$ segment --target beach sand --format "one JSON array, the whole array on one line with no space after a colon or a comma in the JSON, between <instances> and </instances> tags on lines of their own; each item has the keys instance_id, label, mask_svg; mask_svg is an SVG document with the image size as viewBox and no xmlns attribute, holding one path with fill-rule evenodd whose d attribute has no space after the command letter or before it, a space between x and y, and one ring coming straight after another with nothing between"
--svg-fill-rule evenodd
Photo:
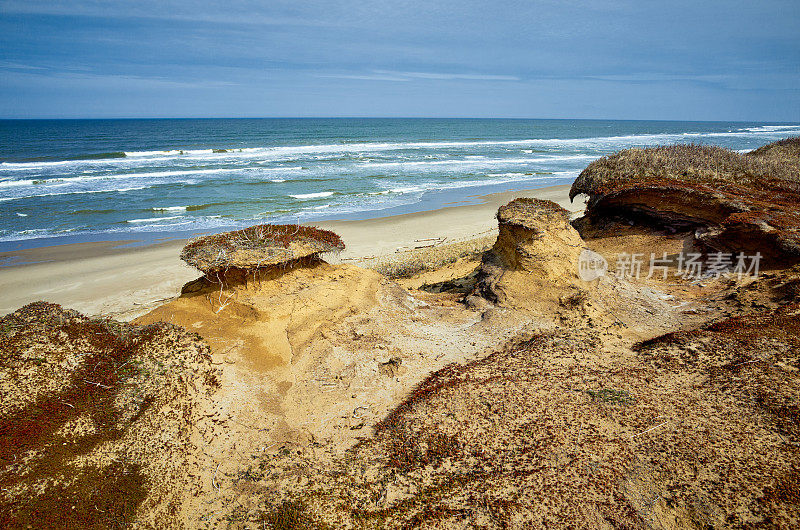
<instances>
[{"instance_id":1,"label":"beach sand","mask_svg":"<svg viewBox=\"0 0 800 530\"><path fill-rule=\"evenodd\" d=\"M0 267L0 314L6 314L30 302L41 300L57 303L92 316L102 315L129 320L178 295L183 284L198 277L200 273L179 260L179 253L186 240L173 240L143 247L129 246L130 241L114 241L94 243L77 243L0 253L0 262L16 261L24 264ZM341 261L371 266L407 259L407 253L420 246L431 252L430 245L446 245L463 243L473 239L492 237L496 227L494 215L498 207L517 197L531 197L553 200L569 210L577 212L583 210L583 201L570 202L568 197L569 185L538 189L498 193L476 197L481 202L470 205L455 205L435 210L366 220L317 222L313 225L336 231L346 243L347 249L339 255L326 257L331 262Z\"/></svg>"}]
</instances>

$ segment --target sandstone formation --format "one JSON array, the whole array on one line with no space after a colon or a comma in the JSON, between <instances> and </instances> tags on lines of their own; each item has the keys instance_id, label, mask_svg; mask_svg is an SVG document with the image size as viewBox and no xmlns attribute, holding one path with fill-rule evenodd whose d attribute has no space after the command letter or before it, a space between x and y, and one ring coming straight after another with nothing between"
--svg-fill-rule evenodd
<instances>
[{"instance_id":1,"label":"sandstone formation","mask_svg":"<svg viewBox=\"0 0 800 530\"><path fill-rule=\"evenodd\" d=\"M249 270L278 265L283 265L306 259L314 259L327 252L342 251L345 247L340 237L333 232L316 228L297 225L277 225L263 224L236 231L200 237L190 240L181 253L181 259L208 275L223 273L229 269L240 270Z\"/></svg>"},{"instance_id":2,"label":"sandstone formation","mask_svg":"<svg viewBox=\"0 0 800 530\"><path fill-rule=\"evenodd\" d=\"M553 202L537 199L521 198L512 201L499 209L497 215L499 230L497 240L492 249L484 254L473 295L477 295L493 303L509 307L542 309L567 297L583 295L583 284L578 277L579 256L585 246L578 233L570 224L569 212Z\"/></svg>"},{"instance_id":3,"label":"sandstone formation","mask_svg":"<svg viewBox=\"0 0 800 530\"><path fill-rule=\"evenodd\" d=\"M760 252L766 262L788 264L800 262L800 138L793 138L765 146L747 154L742 154L718 147L687 145L626 150L593 162L582 172L570 191L571 199L580 194L588 194L587 217L593 224L611 218L645 223L672 230L693 230L695 243L710 251L753 254Z\"/></svg>"}]
</instances>

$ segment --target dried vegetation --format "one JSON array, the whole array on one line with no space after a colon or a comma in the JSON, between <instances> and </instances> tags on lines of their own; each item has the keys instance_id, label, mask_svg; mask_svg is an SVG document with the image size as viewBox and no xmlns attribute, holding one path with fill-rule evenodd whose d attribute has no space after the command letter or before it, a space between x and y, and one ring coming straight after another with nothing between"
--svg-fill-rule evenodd
<instances>
[{"instance_id":1,"label":"dried vegetation","mask_svg":"<svg viewBox=\"0 0 800 530\"><path fill-rule=\"evenodd\" d=\"M317 257L324 253L340 251L346 248L340 237L333 232L317 228L297 225L278 225L262 224L240 230L191 239L181 252L181 259L208 275L218 274L229 269L249 270L276 265L282 265L304 259Z\"/></svg>"},{"instance_id":2,"label":"dried vegetation","mask_svg":"<svg viewBox=\"0 0 800 530\"><path fill-rule=\"evenodd\" d=\"M591 163L580 175L573 185L569 196L573 198L579 194L588 194L587 217L595 223L614 217L621 217L632 222L653 223L673 229L691 229L695 231L695 241L703 247L722 252L761 252L767 261L783 265L800 262L800 138L789 138L744 154L718 147L694 145L679 145L625 150Z\"/></svg>"}]
</instances>

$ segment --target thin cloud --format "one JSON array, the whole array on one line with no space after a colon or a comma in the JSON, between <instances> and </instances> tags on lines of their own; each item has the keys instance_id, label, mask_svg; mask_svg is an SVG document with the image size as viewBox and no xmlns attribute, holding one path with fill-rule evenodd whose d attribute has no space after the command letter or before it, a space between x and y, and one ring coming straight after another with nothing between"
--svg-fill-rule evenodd
<instances>
[{"instance_id":1,"label":"thin cloud","mask_svg":"<svg viewBox=\"0 0 800 530\"><path fill-rule=\"evenodd\" d=\"M428 72L381 70L375 70L375 74L381 74L414 79L452 80L467 80L490 81L518 81L521 79L517 76L509 75L484 74L462 73L450 73Z\"/></svg>"},{"instance_id":2,"label":"thin cloud","mask_svg":"<svg viewBox=\"0 0 800 530\"><path fill-rule=\"evenodd\" d=\"M377 74L314 74L315 77L324 78L350 79L355 80L391 81L394 82L406 82L410 80L409 78L396 76Z\"/></svg>"},{"instance_id":3,"label":"thin cloud","mask_svg":"<svg viewBox=\"0 0 800 530\"><path fill-rule=\"evenodd\" d=\"M26 64L12 62L6 61L0 61L0 69L28 70L43 70L43 67Z\"/></svg>"},{"instance_id":4,"label":"thin cloud","mask_svg":"<svg viewBox=\"0 0 800 530\"><path fill-rule=\"evenodd\" d=\"M175 88L209 88L237 86L237 83L210 79L205 80L179 79L173 79L157 76L147 76L120 74L97 74L89 72L49 71L41 71L41 68L35 71L16 72L7 76L6 81L10 81L15 78L20 81L27 79L46 80L67 83L75 83L87 86L106 87L113 86L142 89Z\"/></svg>"},{"instance_id":5,"label":"thin cloud","mask_svg":"<svg viewBox=\"0 0 800 530\"><path fill-rule=\"evenodd\" d=\"M520 77L509 75L481 74L463 73L447 73L425 72L382 70L373 70L372 72L360 74L336 73L314 74L315 77L379 81L404 82L415 80L456 80L489 81L520 81Z\"/></svg>"}]
</instances>

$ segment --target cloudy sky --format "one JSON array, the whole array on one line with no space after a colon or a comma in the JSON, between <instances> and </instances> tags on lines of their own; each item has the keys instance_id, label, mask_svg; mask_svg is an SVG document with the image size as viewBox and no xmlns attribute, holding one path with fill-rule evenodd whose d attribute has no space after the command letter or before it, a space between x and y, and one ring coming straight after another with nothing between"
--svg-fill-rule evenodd
<instances>
[{"instance_id":1,"label":"cloudy sky","mask_svg":"<svg viewBox=\"0 0 800 530\"><path fill-rule=\"evenodd\" d=\"M504 117L800 121L800 2L796 0L667 0L571 1L375 0L371 1L235 0L220 1L195 0L0 0L0 117L163 117L368 116Z\"/></svg>"}]
</instances>

